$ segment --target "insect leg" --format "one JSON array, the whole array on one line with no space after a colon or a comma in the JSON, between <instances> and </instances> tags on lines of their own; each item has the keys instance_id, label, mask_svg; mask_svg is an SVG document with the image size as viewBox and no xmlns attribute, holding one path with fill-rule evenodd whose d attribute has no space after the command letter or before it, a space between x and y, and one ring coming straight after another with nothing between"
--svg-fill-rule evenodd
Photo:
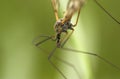
<instances>
[{"instance_id":1,"label":"insect leg","mask_svg":"<svg viewBox=\"0 0 120 79\"><path fill-rule=\"evenodd\" d=\"M80 78L78 79L82 79L80 77L80 75L78 71L75 66L71 63L65 60L53 55L53 56L56 60L61 62L62 63L63 63L68 66L72 68L78 76ZM45 53L43 54L47 54L47 56L49 52L48 51L41 48L40 49ZM56 68L55 67L55 69L56 69Z\"/></svg>"},{"instance_id":2,"label":"insect leg","mask_svg":"<svg viewBox=\"0 0 120 79\"><path fill-rule=\"evenodd\" d=\"M58 44L61 48L61 43L64 41L68 34L67 30L65 33L66 35L62 38L61 39L59 43Z\"/></svg>"},{"instance_id":3,"label":"insect leg","mask_svg":"<svg viewBox=\"0 0 120 79\"><path fill-rule=\"evenodd\" d=\"M119 24L120 24L120 22L109 13L97 0L94 0L97 5L110 17L116 22Z\"/></svg>"},{"instance_id":4,"label":"insect leg","mask_svg":"<svg viewBox=\"0 0 120 79\"><path fill-rule=\"evenodd\" d=\"M53 36L50 36L42 35L38 37L33 40L32 43L36 46L38 46L43 43L47 41L48 40L53 39ZM34 42L36 41L42 37L43 38L44 36L45 39L36 43Z\"/></svg>"},{"instance_id":5,"label":"insect leg","mask_svg":"<svg viewBox=\"0 0 120 79\"><path fill-rule=\"evenodd\" d=\"M87 52L78 50L67 48L60 48L67 51L72 51L78 53L88 54L89 55L94 56L100 59L106 63L110 65L119 71L120 71L120 68L108 60L101 56L97 54L91 52Z\"/></svg>"},{"instance_id":6,"label":"insect leg","mask_svg":"<svg viewBox=\"0 0 120 79\"><path fill-rule=\"evenodd\" d=\"M79 8L77 17L76 22L73 26L75 27L77 25L79 18L81 8Z\"/></svg>"},{"instance_id":7,"label":"insect leg","mask_svg":"<svg viewBox=\"0 0 120 79\"><path fill-rule=\"evenodd\" d=\"M54 11L55 17L56 17L56 21L59 19L58 14L59 1L60 0L51 0Z\"/></svg>"},{"instance_id":8,"label":"insect leg","mask_svg":"<svg viewBox=\"0 0 120 79\"><path fill-rule=\"evenodd\" d=\"M78 71L75 66L71 63L62 59L55 56L54 56L56 59L67 65L73 69L79 78L80 79L81 79L80 76L79 72Z\"/></svg>"},{"instance_id":9,"label":"insect leg","mask_svg":"<svg viewBox=\"0 0 120 79\"><path fill-rule=\"evenodd\" d=\"M52 66L65 78L63 79L67 79L67 78L59 68L52 62L51 58L52 58L54 53L57 48L56 46L49 55L48 58L48 59Z\"/></svg>"},{"instance_id":10,"label":"insect leg","mask_svg":"<svg viewBox=\"0 0 120 79\"><path fill-rule=\"evenodd\" d=\"M62 43L61 47L63 47L68 40L71 36L74 31L74 29L71 29L72 31Z\"/></svg>"}]
</instances>

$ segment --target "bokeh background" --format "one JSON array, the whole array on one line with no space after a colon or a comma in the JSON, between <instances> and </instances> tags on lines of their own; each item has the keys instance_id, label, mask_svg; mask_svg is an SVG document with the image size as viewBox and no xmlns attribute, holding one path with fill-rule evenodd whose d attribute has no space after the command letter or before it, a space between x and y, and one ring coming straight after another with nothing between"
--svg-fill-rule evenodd
<instances>
[{"instance_id":1,"label":"bokeh background","mask_svg":"<svg viewBox=\"0 0 120 79\"><path fill-rule=\"evenodd\" d=\"M52 0L1 0L0 3L0 79L63 79L63 77L52 67L47 58L48 55L45 54L45 51L43 51L32 44L32 42L37 36L42 35L54 35L53 24L54 26L55 20L54 13L52 8L51 1ZM70 47L76 49L84 51L93 52L99 54L103 57L107 59L119 67L120 67L120 33L120 24L119 24L114 21L97 6L93 0L87 0L81 12L79 22L77 27L75 27L75 31L73 34L66 47ZM79 54L72 51L72 52L59 51L59 49L56 54L56 55L65 60L70 62L76 67L80 74L81 78L82 79L120 79L120 70L114 68L104 62L100 60L96 57L87 55ZM99 0L100 3L119 21L120 21L120 9L119 11L120 4L119 6L120 2L119 0L110 1L104 0ZM53 60L58 67L60 67L63 72L68 78L69 79L79 79L74 71L71 67L67 66L63 63L59 62L54 59ZM43 46L44 49L48 51L48 53L54 48L55 44L55 43L51 42L49 43L44 43L47 44ZM62 0L60 1L67 2L63 0ZM72 21L74 22L75 18Z\"/></svg>"}]
</instances>

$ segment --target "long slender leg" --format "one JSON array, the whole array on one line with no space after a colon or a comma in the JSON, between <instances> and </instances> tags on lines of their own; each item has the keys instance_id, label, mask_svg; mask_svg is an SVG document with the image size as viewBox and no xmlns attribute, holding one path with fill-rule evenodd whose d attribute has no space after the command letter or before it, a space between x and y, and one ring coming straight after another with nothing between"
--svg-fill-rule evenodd
<instances>
[{"instance_id":1,"label":"long slender leg","mask_svg":"<svg viewBox=\"0 0 120 79\"><path fill-rule=\"evenodd\" d=\"M48 59L52 66L65 78L63 79L67 79L67 78L59 68L51 61L51 59L54 53L57 48L56 46L50 54L49 53Z\"/></svg>"},{"instance_id":2,"label":"long slender leg","mask_svg":"<svg viewBox=\"0 0 120 79\"><path fill-rule=\"evenodd\" d=\"M110 65L119 71L120 71L120 67L117 66L108 60L101 56L97 54L91 52L87 52L78 50L67 48L60 48L66 51L72 51L76 53L81 53L86 54L97 57L98 58L102 60L106 63Z\"/></svg>"},{"instance_id":3,"label":"long slender leg","mask_svg":"<svg viewBox=\"0 0 120 79\"><path fill-rule=\"evenodd\" d=\"M49 61L58 72L66 79L68 78L62 73L64 72L60 72L62 71L50 60L52 57L52 56L56 58L58 60L64 63L73 68L76 73L80 79L80 76L75 66L68 62L57 57L53 56L54 53L57 48L56 46L51 53L49 55L48 59ZM72 31L68 36L65 41L64 39L64 43L62 40L61 42L63 42L61 46L63 47L64 45L68 40L72 34L74 30L73 28Z\"/></svg>"},{"instance_id":4,"label":"long slender leg","mask_svg":"<svg viewBox=\"0 0 120 79\"><path fill-rule=\"evenodd\" d=\"M54 56L56 59L69 66L74 70L77 75L78 75L79 79L81 79L80 76L79 72L78 71L75 66L71 63L60 58Z\"/></svg>"},{"instance_id":5,"label":"long slender leg","mask_svg":"<svg viewBox=\"0 0 120 79\"><path fill-rule=\"evenodd\" d=\"M41 36L40 36L34 39L33 42L34 45L38 47L40 45L46 41L50 39L52 39L52 37L43 35ZM64 78L64 79L68 79L66 77L60 70L51 60L51 58L52 58L54 53L57 48L56 46L49 55L48 58L49 61L52 65ZM42 38L40 37L44 37L45 39L37 43L34 43L38 38ZM39 48L43 50L43 49L39 47ZM56 56L56 58L57 58L57 57Z\"/></svg>"},{"instance_id":6,"label":"long slender leg","mask_svg":"<svg viewBox=\"0 0 120 79\"><path fill-rule=\"evenodd\" d=\"M33 40L32 43L36 46L38 46L43 43L47 41L48 40L52 39L52 37L50 36L42 35L38 37ZM43 38L44 36L45 39L36 43L35 41L36 41L42 37Z\"/></svg>"},{"instance_id":7,"label":"long slender leg","mask_svg":"<svg viewBox=\"0 0 120 79\"><path fill-rule=\"evenodd\" d=\"M54 36L42 35L38 37L33 40L32 43L36 46L38 46L47 41L51 39L51 40L55 41L57 39L53 38L56 36ZM36 41L42 37L42 38L46 38L43 40L35 43L35 41Z\"/></svg>"},{"instance_id":8,"label":"long slender leg","mask_svg":"<svg viewBox=\"0 0 120 79\"><path fill-rule=\"evenodd\" d=\"M64 41L62 41L62 44L61 46L62 48L71 36L74 31L74 29L71 29L72 31Z\"/></svg>"},{"instance_id":9,"label":"long slender leg","mask_svg":"<svg viewBox=\"0 0 120 79\"><path fill-rule=\"evenodd\" d=\"M120 21L119 21L110 14L97 0L94 0L97 5L109 16L116 22L119 24L120 24Z\"/></svg>"},{"instance_id":10,"label":"long slender leg","mask_svg":"<svg viewBox=\"0 0 120 79\"><path fill-rule=\"evenodd\" d=\"M81 7L78 11L78 13L77 17L76 22L73 26L75 27L77 25L79 18Z\"/></svg>"},{"instance_id":11,"label":"long slender leg","mask_svg":"<svg viewBox=\"0 0 120 79\"><path fill-rule=\"evenodd\" d=\"M67 36L68 34L68 32L65 32L66 35L62 38L61 39L59 43L58 44L61 48L61 44Z\"/></svg>"},{"instance_id":12,"label":"long slender leg","mask_svg":"<svg viewBox=\"0 0 120 79\"><path fill-rule=\"evenodd\" d=\"M52 57L54 57L54 58L62 63L63 63L72 68L78 76L80 78L78 79L82 79L80 77L80 75L78 71L75 66L71 63L58 57L53 55L53 53L55 52L56 48L52 51L55 51L52 53L51 54L50 56L49 54L50 58L52 54ZM56 69L57 68L57 71L60 71L60 73L64 74L56 67L54 63L50 60L50 63L55 66L52 66ZM48 54L47 55L50 53L48 51L43 49L39 47L44 53L44 54Z\"/></svg>"},{"instance_id":13,"label":"long slender leg","mask_svg":"<svg viewBox=\"0 0 120 79\"><path fill-rule=\"evenodd\" d=\"M68 40L72 34L74 30L75 29L71 29L72 31L69 35L66 31L66 35L62 38L58 44L59 45L61 46L59 47L63 47Z\"/></svg>"},{"instance_id":14,"label":"long slender leg","mask_svg":"<svg viewBox=\"0 0 120 79\"><path fill-rule=\"evenodd\" d=\"M66 77L60 70L51 60L52 56L53 57L60 61L73 68L74 70L77 74L80 79L80 76L77 70L74 66L75 65L73 65L70 63L57 57L53 55L55 51L57 48L56 46L51 53L49 55L48 59L49 61L53 66L64 78L64 79L68 79ZM106 63L110 65L119 71L120 71L120 68L108 60L97 54L91 52L87 52L73 49L67 48L59 48L66 51L72 51L76 53L81 53L86 54L97 57L98 58L102 60ZM44 51L45 51L45 50L44 49Z\"/></svg>"},{"instance_id":15,"label":"long slender leg","mask_svg":"<svg viewBox=\"0 0 120 79\"><path fill-rule=\"evenodd\" d=\"M74 65L68 62L53 55L55 51L57 48L58 47L54 48L52 52L50 54L48 58L49 61L52 65L64 78L64 79L68 79L66 77L56 65L51 61L51 57L54 57L56 59L69 66L72 67L80 79L80 74L79 73ZM76 53L81 53L86 54L97 57L98 58L102 60L106 63L110 65L119 71L120 71L120 68L108 60L97 54L91 52L87 52L73 49L67 48L59 48L66 51L72 51Z\"/></svg>"},{"instance_id":16,"label":"long slender leg","mask_svg":"<svg viewBox=\"0 0 120 79\"><path fill-rule=\"evenodd\" d=\"M55 17L57 22L58 18L59 20L58 13L59 1L60 0L51 0L54 11Z\"/></svg>"}]
</instances>

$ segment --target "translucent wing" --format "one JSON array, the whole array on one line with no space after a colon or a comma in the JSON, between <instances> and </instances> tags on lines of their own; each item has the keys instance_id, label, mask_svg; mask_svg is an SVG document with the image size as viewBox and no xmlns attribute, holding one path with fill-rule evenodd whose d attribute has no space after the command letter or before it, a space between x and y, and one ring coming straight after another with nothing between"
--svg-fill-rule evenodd
<instances>
[{"instance_id":1,"label":"translucent wing","mask_svg":"<svg viewBox=\"0 0 120 79\"><path fill-rule=\"evenodd\" d=\"M69 0L67 6L66 11L64 17L64 19L69 20L72 18L73 14L77 11L83 6L84 2L84 0Z\"/></svg>"},{"instance_id":2,"label":"translucent wing","mask_svg":"<svg viewBox=\"0 0 120 79\"><path fill-rule=\"evenodd\" d=\"M57 21L59 19L58 14L59 2L59 0L51 0L54 11L56 19Z\"/></svg>"}]
</instances>

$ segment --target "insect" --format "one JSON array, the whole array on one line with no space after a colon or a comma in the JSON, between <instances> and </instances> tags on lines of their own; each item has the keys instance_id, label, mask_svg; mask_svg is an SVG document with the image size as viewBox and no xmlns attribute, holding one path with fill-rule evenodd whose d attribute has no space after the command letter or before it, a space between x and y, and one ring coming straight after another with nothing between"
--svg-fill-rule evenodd
<instances>
[{"instance_id":1,"label":"insect","mask_svg":"<svg viewBox=\"0 0 120 79\"><path fill-rule=\"evenodd\" d=\"M78 23L78 21L80 13L81 10L84 5L84 0L69 0L67 6L65 7L67 7L65 12L63 18L59 18L58 13L59 4L59 0L51 0L54 11L55 16L56 20L56 22L54 26L55 34L56 35L51 36L41 35L39 39L44 38L45 38L45 39L36 43L35 44L34 42L35 46L39 46L48 40L50 40L50 39L54 41L56 41L56 46L50 53L48 57L49 62L50 62L55 69L62 75L64 79L68 79L64 74L51 60L52 57L54 57L59 60L65 63L66 64L70 65L71 64L67 62L63 60L62 60L59 58L54 56L54 54L57 48L68 51L79 52L79 53L82 52L82 53L91 55L95 56L99 58L105 62L109 64L113 67L120 71L120 68L115 65L109 61L97 54L92 53L88 52L81 51L67 48L64 48L64 46L69 39L73 32L74 32L74 28ZM117 20L105 9L101 5L97 0L94 0L95 3L110 17L117 23L120 24L120 22ZM71 20L73 16L76 12L77 14L76 22L73 24L72 25ZM73 68L74 70L74 66L70 66ZM68 31L68 30L70 30L69 34ZM75 70L77 73L76 69ZM36 38L35 40L37 40ZM64 34L66 35L63 35Z\"/></svg>"}]
</instances>

